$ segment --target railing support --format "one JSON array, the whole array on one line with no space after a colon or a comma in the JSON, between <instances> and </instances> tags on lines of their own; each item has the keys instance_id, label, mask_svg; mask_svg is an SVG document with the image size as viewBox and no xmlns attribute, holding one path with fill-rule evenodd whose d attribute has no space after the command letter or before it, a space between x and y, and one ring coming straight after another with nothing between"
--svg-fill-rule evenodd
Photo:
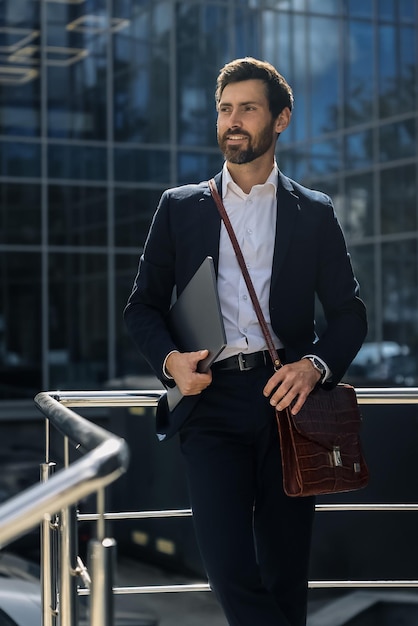
<instances>
[{"instance_id":1,"label":"railing support","mask_svg":"<svg viewBox=\"0 0 418 626\"><path fill-rule=\"evenodd\" d=\"M57 529L52 527L52 521L50 516L46 515L41 524L41 577L42 599L42 622L43 626L55 626L56 622L57 608L57 569L56 565L58 556ZM44 484L55 471L56 467L55 463L47 462L40 465L40 480Z\"/></svg>"},{"instance_id":2,"label":"railing support","mask_svg":"<svg viewBox=\"0 0 418 626\"><path fill-rule=\"evenodd\" d=\"M116 557L116 543L114 539L108 538L101 540L92 540L89 544L89 570L91 575L90 606L91 617L90 622L90 626L113 626L114 622L114 603L113 588Z\"/></svg>"}]
</instances>

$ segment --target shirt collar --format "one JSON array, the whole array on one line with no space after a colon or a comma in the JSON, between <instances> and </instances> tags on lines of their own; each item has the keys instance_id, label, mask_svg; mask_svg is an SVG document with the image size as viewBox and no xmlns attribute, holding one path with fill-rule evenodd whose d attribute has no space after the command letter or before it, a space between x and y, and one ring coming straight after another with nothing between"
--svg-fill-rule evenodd
<instances>
[{"instance_id":1,"label":"shirt collar","mask_svg":"<svg viewBox=\"0 0 418 626\"><path fill-rule=\"evenodd\" d=\"M223 166L222 175L222 197L224 198L230 190L239 195L246 195L240 188L233 180L231 176L227 167L227 162L225 161ZM279 172L276 160L274 160L274 164L271 172L264 184L256 185L256 187L264 187L270 184L274 189L274 193L277 193L278 182L278 178Z\"/></svg>"}]
</instances>

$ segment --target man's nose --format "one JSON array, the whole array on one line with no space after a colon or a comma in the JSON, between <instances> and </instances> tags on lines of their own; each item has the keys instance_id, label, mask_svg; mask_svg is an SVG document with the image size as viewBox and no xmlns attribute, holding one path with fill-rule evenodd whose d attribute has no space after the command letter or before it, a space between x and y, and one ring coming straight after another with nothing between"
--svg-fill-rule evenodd
<instances>
[{"instance_id":1,"label":"man's nose","mask_svg":"<svg viewBox=\"0 0 418 626\"><path fill-rule=\"evenodd\" d=\"M241 127L242 123L242 122L239 110L234 110L233 112L232 110L229 119L229 125L231 129L239 127Z\"/></svg>"}]
</instances>

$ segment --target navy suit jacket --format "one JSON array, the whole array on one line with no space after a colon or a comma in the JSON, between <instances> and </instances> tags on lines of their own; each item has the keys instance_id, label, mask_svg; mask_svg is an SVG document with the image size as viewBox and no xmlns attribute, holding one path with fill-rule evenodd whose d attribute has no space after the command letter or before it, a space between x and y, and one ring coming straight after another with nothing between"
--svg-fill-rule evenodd
<instances>
[{"instance_id":1,"label":"navy suit jacket","mask_svg":"<svg viewBox=\"0 0 418 626\"><path fill-rule=\"evenodd\" d=\"M305 354L314 353L327 363L332 372L332 385L339 382L364 341L367 330L366 310L358 295L359 287L353 273L343 234L335 214L330 198L321 192L310 190L279 173L276 232L270 291L270 316L273 329L284 344L287 362L298 360ZM165 386L173 384L164 377L162 366L167 353L176 348L167 328L166 321L174 287L181 292L206 256L212 256L217 272L221 220L206 181L195 185L187 185L164 191L156 212L140 259L138 272L124 314L128 329L140 351ZM200 397L188 396L183 399L173 412L169 413L165 397L161 399L157 412L157 431L163 439L175 433ZM322 305L327 323L325 331L318 337L315 331L315 293ZM220 172L215 178L220 193L222 176Z\"/></svg>"}]
</instances>

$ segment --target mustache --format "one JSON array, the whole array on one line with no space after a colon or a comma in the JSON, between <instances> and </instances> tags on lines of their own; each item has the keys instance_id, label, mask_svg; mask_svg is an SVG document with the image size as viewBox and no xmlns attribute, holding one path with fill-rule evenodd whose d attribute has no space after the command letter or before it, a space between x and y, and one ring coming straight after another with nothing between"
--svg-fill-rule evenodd
<instances>
[{"instance_id":1,"label":"mustache","mask_svg":"<svg viewBox=\"0 0 418 626\"><path fill-rule=\"evenodd\" d=\"M250 135L248 132L244 131L239 131L231 129L229 129L223 134L222 139L224 141L231 135L240 135L251 138L250 137Z\"/></svg>"}]
</instances>

